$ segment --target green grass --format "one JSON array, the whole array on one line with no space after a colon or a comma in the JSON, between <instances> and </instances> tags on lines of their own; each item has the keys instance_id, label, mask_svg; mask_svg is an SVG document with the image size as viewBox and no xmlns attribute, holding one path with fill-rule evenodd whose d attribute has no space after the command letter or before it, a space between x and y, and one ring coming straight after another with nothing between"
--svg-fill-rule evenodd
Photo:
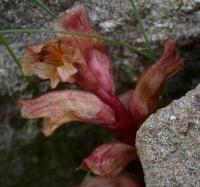
<instances>
[{"instance_id":1,"label":"green grass","mask_svg":"<svg viewBox=\"0 0 200 187\"><path fill-rule=\"evenodd\" d=\"M50 16L54 18L57 18L57 15L50 9L46 6L42 0L33 0L34 4L35 2L36 4L37 5Z\"/></svg>"},{"instance_id":2,"label":"green grass","mask_svg":"<svg viewBox=\"0 0 200 187\"><path fill-rule=\"evenodd\" d=\"M14 52L10 46L7 41L4 37L3 34L0 33L0 43L3 45L10 55L18 68L21 70L21 64L19 60ZM37 88L28 77L25 77L25 81L27 82L30 87L32 91L33 95L37 95L38 94L38 90Z\"/></svg>"},{"instance_id":3,"label":"green grass","mask_svg":"<svg viewBox=\"0 0 200 187\"><path fill-rule=\"evenodd\" d=\"M152 49L148 35L146 31L145 32L144 24L141 17L139 10L140 9L136 6L135 1L136 0L129 0L129 1L131 4L133 11L133 17L134 21L136 19L139 25L140 30L143 35L143 36L145 40L147 50L148 48L148 53L151 58L149 60L152 62L156 61L155 60L155 53ZM163 92L166 97L169 98L169 92L167 87L165 85L164 88ZM176 80L177 86L183 89L184 90L185 88L181 81L180 80Z\"/></svg>"},{"instance_id":4,"label":"green grass","mask_svg":"<svg viewBox=\"0 0 200 187\"><path fill-rule=\"evenodd\" d=\"M21 64L19 60L17 58L14 52L11 48L6 40L3 35L3 34L0 33L0 42L6 49L12 58L15 63L20 70L21 68Z\"/></svg>"},{"instance_id":5,"label":"green grass","mask_svg":"<svg viewBox=\"0 0 200 187\"><path fill-rule=\"evenodd\" d=\"M83 35L83 33L72 32L68 34L74 35L78 34L80 37L80 33L83 36L89 37L96 38L109 42L115 45L124 47L129 49L135 53L146 57L150 60L154 60L153 57L153 51L151 49L149 41L146 33L143 26L142 21L139 15L139 13L136 6L135 7L134 2L132 2L133 7L136 13L136 17L140 25L142 32L144 35L147 46L150 52L149 55L142 52L138 49L136 47L132 46L128 43L124 41L120 41L115 39L113 39L110 37L104 37L97 35L89 35L87 34ZM56 14L44 4L42 0L34 0L34 2L50 16L53 18L57 18ZM63 34L67 34L66 32Z\"/></svg>"},{"instance_id":6,"label":"green grass","mask_svg":"<svg viewBox=\"0 0 200 187\"><path fill-rule=\"evenodd\" d=\"M154 61L155 59L155 54L151 47L150 41L149 40L148 35L144 28L144 24L141 17L139 10L139 8L135 5L135 1L133 0L129 0L129 1L131 4L133 11L133 16L134 20L136 19L139 25L140 30L142 33L144 37L147 49L148 49L148 52L151 57L151 59L149 60Z\"/></svg>"},{"instance_id":7,"label":"green grass","mask_svg":"<svg viewBox=\"0 0 200 187\"><path fill-rule=\"evenodd\" d=\"M5 30L0 30L0 33L48 33L63 34L75 36L79 36L89 38L95 38L101 40L102 40L116 46L123 47L128 49L135 53L144 57L150 60L154 60L152 58L149 54L142 51L128 43L127 42L114 39L111 37L106 36L102 36L95 34L88 34L79 32L61 31L56 31L52 29L3 29Z\"/></svg>"}]
</instances>

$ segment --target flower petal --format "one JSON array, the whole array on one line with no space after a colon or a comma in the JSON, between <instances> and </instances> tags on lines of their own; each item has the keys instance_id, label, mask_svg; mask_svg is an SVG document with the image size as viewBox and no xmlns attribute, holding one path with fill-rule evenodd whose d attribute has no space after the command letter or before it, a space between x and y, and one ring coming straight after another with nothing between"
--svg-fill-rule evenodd
<instances>
[{"instance_id":1,"label":"flower petal","mask_svg":"<svg viewBox=\"0 0 200 187\"><path fill-rule=\"evenodd\" d=\"M124 176L119 176L117 177L112 178L98 177L90 177L85 180L80 186L76 186L79 187L141 187L141 185L132 179L128 177Z\"/></svg>"},{"instance_id":2,"label":"flower petal","mask_svg":"<svg viewBox=\"0 0 200 187\"><path fill-rule=\"evenodd\" d=\"M114 94L115 89L111 65L111 60L106 54L95 49L92 49L88 51L87 56L87 67L85 67L81 65L79 67L79 74L77 74L77 80L81 86L82 86L88 90L95 92L99 89L103 89L104 90L111 95Z\"/></svg>"},{"instance_id":3,"label":"flower petal","mask_svg":"<svg viewBox=\"0 0 200 187\"><path fill-rule=\"evenodd\" d=\"M72 90L74 91L56 91L45 94L37 98L28 100L24 100L18 101L22 108L21 110L23 118L44 118L44 127L43 131L45 135L49 135L57 128L63 124L73 121L83 121L92 123L103 124L113 124L115 120L114 113L112 109L107 105L102 102L98 97L88 92L78 91Z\"/></svg>"},{"instance_id":4,"label":"flower petal","mask_svg":"<svg viewBox=\"0 0 200 187\"><path fill-rule=\"evenodd\" d=\"M126 144L118 143L112 143L108 144L105 144L100 146L92 152L92 154L84 160L80 168L88 170L89 169L94 173L98 175L103 176L110 177L118 175L127 165L130 162L137 158L137 156L136 149L132 146Z\"/></svg>"},{"instance_id":5,"label":"flower petal","mask_svg":"<svg viewBox=\"0 0 200 187\"><path fill-rule=\"evenodd\" d=\"M62 82L71 82L71 83L75 82L75 78L74 80L73 75L75 75L78 71L72 64L66 63L62 66L57 67L57 71L60 78Z\"/></svg>"},{"instance_id":6,"label":"flower petal","mask_svg":"<svg viewBox=\"0 0 200 187\"><path fill-rule=\"evenodd\" d=\"M96 34L96 32L92 29L86 12L84 7L80 5L78 5L66 11L64 15L58 19L55 23L55 28L53 28L57 31L71 31L83 33L88 34ZM99 49L105 50L105 49L101 41L95 38L84 37L80 36L70 35L58 34L58 36L64 36L70 41L84 53L87 49L96 47Z\"/></svg>"},{"instance_id":7,"label":"flower petal","mask_svg":"<svg viewBox=\"0 0 200 187\"><path fill-rule=\"evenodd\" d=\"M68 82L72 83L76 81L75 80L74 76L78 71L74 64L77 63L75 64L85 63L84 59L82 55L78 49L75 49L70 46L65 39L66 38L59 38L58 40L54 40L46 42L39 44L27 46L23 60L22 66L22 70L24 74L24 75L28 76L35 75L43 79L50 79L51 81L51 88L55 88L59 82Z\"/></svg>"},{"instance_id":8,"label":"flower petal","mask_svg":"<svg viewBox=\"0 0 200 187\"><path fill-rule=\"evenodd\" d=\"M25 53L24 58L22 65L22 71L25 76L37 75L39 77L43 79L50 79L51 81L51 87L54 88L56 87L59 82L59 78L56 72L56 66L51 64L41 63L34 63L31 56L30 57L29 50Z\"/></svg>"},{"instance_id":9,"label":"flower petal","mask_svg":"<svg viewBox=\"0 0 200 187\"><path fill-rule=\"evenodd\" d=\"M131 97L130 102L130 108L133 119L137 122L138 126L139 125L152 113L157 109L159 100L160 92L164 82L176 73L182 69L184 64L183 61L176 48L176 44L174 40L170 39L168 40L167 40L165 44L165 48L164 52L159 60L154 64L145 72L142 75Z\"/></svg>"},{"instance_id":10,"label":"flower petal","mask_svg":"<svg viewBox=\"0 0 200 187\"><path fill-rule=\"evenodd\" d=\"M55 26L55 30L66 31L78 31L78 32L94 34L95 33L93 29L91 27L86 13L85 9L82 5L78 5L68 10L66 10L65 14L56 21Z\"/></svg>"}]
</instances>

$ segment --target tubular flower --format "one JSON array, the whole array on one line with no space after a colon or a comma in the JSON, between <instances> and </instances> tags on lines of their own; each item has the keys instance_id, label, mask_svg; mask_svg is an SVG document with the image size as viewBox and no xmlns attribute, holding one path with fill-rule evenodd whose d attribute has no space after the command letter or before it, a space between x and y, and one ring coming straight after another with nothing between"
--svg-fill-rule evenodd
<instances>
[{"instance_id":1,"label":"tubular flower","mask_svg":"<svg viewBox=\"0 0 200 187\"><path fill-rule=\"evenodd\" d=\"M54 91L43 95L37 98L28 100L24 100L18 101L22 109L22 116L26 118L39 118L44 117L44 124L43 133L48 136L52 134L54 130L64 123L68 123L72 121L82 121L99 124L113 124L115 120L114 113L112 109L107 105L100 100L97 96L91 93L82 91L72 91L66 90L68 91Z\"/></svg>"},{"instance_id":2,"label":"tubular flower","mask_svg":"<svg viewBox=\"0 0 200 187\"><path fill-rule=\"evenodd\" d=\"M111 65L111 60L107 53L102 41L93 38L89 38L78 36L68 36L64 35L66 36L61 36L57 39L34 45L27 46L22 65L22 70L24 74L29 76L34 74L44 79L51 79L51 87L55 88L59 82L68 82L70 83L75 82L85 89L93 91L101 88L112 94L114 93L114 86ZM65 15L61 18L56 21L56 29L59 31L72 31L81 32L87 34L95 34L90 25L85 11L82 6L78 6L65 13Z\"/></svg>"},{"instance_id":3,"label":"tubular flower","mask_svg":"<svg viewBox=\"0 0 200 187\"><path fill-rule=\"evenodd\" d=\"M137 159L136 149L132 146L126 144L118 143L111 143L109 144L105 144L100 146L92 152L92 154L84 160L81 166L82 169L91 170L96 174L101 176L112 177L117 175L126 167L128 163L136 159Z\"/></svg>"},{"instance_id":4,"label":"tubular flower","mask_svg":"<svg viewBox=\"0 0 200 187\"><path fill-rule=\"evenodd\" d=\"M48 136L53 133L55 129L64 124L74 121L84 121L90 123L99 124L104 127L109 129L117 138L121 143L112 143L103 145L94 150L92 154L84 160L81 167L84 169L90 169L96 174L104 176L114 176L121 172L126 166L130 162L137 158L136 151L134 146L136 133L139 127L149 115L157 109L159 102L160 91L165 81L177 72L183 68L183 61L176 49L175 41L171 39L166 42L164 52L158 61L143 73L135 89L127 92L118 97L115 92L115 85L113 80L112 65L111 60L102 42L94 38L89 38L78 35L67 35L59 34L58 38L38 44L27 46L23 60L22 67L24 75L36 75L43 79L49 79L51 82L51 87L55 88L60 82L65 83L74 83L79 85L84 91L77 90L59 91L54 91L43 95L35 99L21 100L19 102L21 109L22 116L26 118L44 118L44 124L43 133ZM96 33L91 27L84 8L80 5L68 11L60 18L56 22L55 30L64 31L73 31L88 34L94 34Z\"/></svg>"},{"instance_id":5,"label":"tubular flower","mask_svg":"<svg viewBox=\"0 0 200 187\"><path fill-rule=\"evenodd\" d=\"M137 123L139 125L151 114L156 110L159 104L159 98L162 86L163 86L164 82L176 73L182 69L184 64L182 59L179 54L176 48L176 44L174 40L170 39L168 40L167 40L165 44L165 48L164 52L158 61L150 67L147 71L143 73L138 82L135 89L132 94L129 103L129 105L131 113L134 119Z\"/></svg>"}]
</instances>

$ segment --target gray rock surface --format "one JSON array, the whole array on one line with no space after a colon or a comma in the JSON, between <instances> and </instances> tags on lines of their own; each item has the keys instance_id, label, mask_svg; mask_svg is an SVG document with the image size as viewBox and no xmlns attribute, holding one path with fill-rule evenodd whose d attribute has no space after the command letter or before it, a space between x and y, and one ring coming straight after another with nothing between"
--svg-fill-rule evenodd
<instances>
[{"instance_id":1,"label":"gray rock surface","mask_svg":"<svg viewBox=\"0 0 200 187\"><path fill-rule=\"evenodd\" d=\"M200 115L200 85L193 90L189 92L183 97L178 100L173 101L169 106L158 111L147 119L138 131L136 141L137 150L144 170L146 186L149 187L196 187L200 186Z\"/></svg>"}]
</instances>

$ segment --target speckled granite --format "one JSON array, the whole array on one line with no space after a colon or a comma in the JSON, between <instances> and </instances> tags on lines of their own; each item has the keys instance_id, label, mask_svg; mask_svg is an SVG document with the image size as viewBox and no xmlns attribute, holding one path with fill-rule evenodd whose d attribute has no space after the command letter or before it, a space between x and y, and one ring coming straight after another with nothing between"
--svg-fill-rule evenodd
<instances>
[{"instance_id":1,"label":"speckled granite","mask_svg":"<svg viewBox=\"0 0 200 187\"><path fill-rule=\"evenodd\" d=\"M156 113L150 116L141 127L138 132L136 141L138 153L144 170L146 186L149 187L200 187L200 84L197 88L187 93L186 96L174 101L168 106L160 110Z\"/></svg>"}]
</instances>

